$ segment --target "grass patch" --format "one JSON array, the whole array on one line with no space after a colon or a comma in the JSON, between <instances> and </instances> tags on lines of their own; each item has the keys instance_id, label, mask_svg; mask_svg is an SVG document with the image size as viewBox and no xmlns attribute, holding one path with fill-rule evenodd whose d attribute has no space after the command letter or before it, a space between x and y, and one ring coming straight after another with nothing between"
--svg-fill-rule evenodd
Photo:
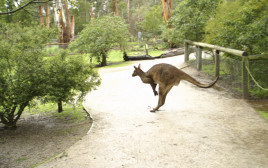
<instances>
[{"instance_id":1,"label":"grass patch","mask_svg":"<svg viewBox=\"0 0 268 168\"><path fill-rule=\"evenodd\" d=\"M82 105L77 107L75 107L69 104L67 104L63 106L64 111L60 113L57 112L57 110L51 113L55 118L64 120L72 122L77 122L84 121L85 119L85 113L83 113L83 110Z\"/></svg>"},{"instance_id":2,"label":"grass patch","mask_svg":"<svg viewBox=\"0 0 268 168\"><path fill-rule=\"evenodd\" d=\"M113 49L109 51L107 57L107 64L111 64L110 65L106 67L111 68L113 68L126 66L132 64L129 62L125 62L123 56L123 51L122 51L118 49ZM77 57L82 55L84 61L88 62L93 61L90 63L94 65L93 66L99 65L98 59L95 57L94 56L91 58L90 54L73 54L75 55L70 55L67 57ZM128 50L127 53L130 56L135 56L144 55L146 54L145 49L143 46L140 50L137 50L137 48L131 48L131 50ZM154 56L159 56L163 53L167 51L168 50L161 50L149 49L149 50L148 54L151 56L156 57ZM55 54L58 52L59 48L55 47L50 47L52 48L47 48L46 51L48 55ZM45 57L44 59L50 59L54 56L47 56L49 57Z\"/></svg>"},{"instance_id":3,"label":"grass patch","mask_svg":"<svg viewBox=\"0 0 268 168\"><path fill-rule=\"evenodd\" d=\"M102 68L115 68L127 66L133 64L133 62L131 61L123 61L125 62L120 62L109 65L104 67L99 67Z\"/></svg>"},{"instance_id":4,"label":"grass patch","mask_svg":"<svg viewBox=\"0 0 268 168\"><path fill-rule=\"evenodd\" d=\"M57 104L53 103L49 103L41 104L40 102L36 101L34 106L30 107L31 108L27 107L25 110L25 114L23 115L34 115L39 114L47 116L51 116L57 119L60 119L65 121L66 122L70 122L70 123L83 121L86 119L85 114L83 111L83 108L81 104L77 106L71 105L73 104L64 103L63 105L63 109L64 111L60 113L58 113L58 109Z\"/></svg>"},{"instance_id":5,"label":"grass patch","mask_svg":"<svg viewBox=\"0 0 268 168\"><path fill-rule=\"evenodd\" d=\"M261 116L265 118L268 123L268 113L263 111L257 111Z\"/></svg>"},{"instance_id":6,"label":"grass patch","mask_svg":"<svg viewBox=\"0 0 268 168\"><path fill-rule=\"evenodd\" d=\"M123 52L120 50L111 50L108 54L107 58L107 62L110 63L120 62L124 61L123 56Z\"/></svg>"},{"instance_id":7,"label":"grass patch","mask_svg":"<svg viewBox=\"0 0 268 168\"><path fill-rule=\"evenodd\" d=\"M206 74L213 75L214 75L215 71L214 73L214 65L202 65L202 71L206 73Z\"/></svg>"},{"instance_id":8,"label":"grass patch","mask_svg":"<svg viewBox=\"0 0 268 168\"><path fill-rule=\"evenodd\" d=\"M54 103L46 103L44 104L39 101L35 100L30 103L32 103L31 106L26 108L25 111L27 113L31 115L40 114L46 115L52 112L57 110L57 105Z\"/></svg>"}]
</instances>

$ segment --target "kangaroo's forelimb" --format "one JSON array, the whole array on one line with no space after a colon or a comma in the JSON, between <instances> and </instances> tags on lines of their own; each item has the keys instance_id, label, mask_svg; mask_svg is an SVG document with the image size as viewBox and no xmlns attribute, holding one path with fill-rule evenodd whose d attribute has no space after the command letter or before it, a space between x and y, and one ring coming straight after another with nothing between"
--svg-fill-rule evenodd
<instances>
[{"instance_id":1,"label":"kangaroo's forelimb","mask_svg":"<svg viewBox=\"0 0 268 168\"><path fill-rule=\"evenodd\" d=\"M158 94L156 90L155 89L157 84L155 84L154 80L150 77L149 77L144 74L143 73L142 78L140 75L141 79L141 80L143 83L150 84L153 90L155 96L159 95Z\"/></svg>"},{"instance_id":2,"label":"kangaroo's forelimb","mask_svg":"<svg viewBox=\"0 0 268 168\"><path fill-rule=\"evenodd\" d=\"M159 95L157 94L159 93L155 90L157 85L157 83L156 85L152 78L148 77L144 76L146 77L141 78L142 82L148 84L150 84L154 93L155 96Z\"/></svg>"}]
</instances>

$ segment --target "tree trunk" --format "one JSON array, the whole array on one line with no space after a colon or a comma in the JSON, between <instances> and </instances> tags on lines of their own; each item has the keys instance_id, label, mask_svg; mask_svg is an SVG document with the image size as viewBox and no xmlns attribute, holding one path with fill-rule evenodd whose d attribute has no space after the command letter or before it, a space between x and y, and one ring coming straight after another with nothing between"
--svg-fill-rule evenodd
<instances>
[{"instance_id":1,"label":"tree trunk","mask_svg":"<svg viewBox=\"0 0 268 168\"><path fill-rule=\"evenodd\" d=\"M113 15L116 16L117 16L117 0L113 0Z\"/></svg>"},{"instance_id":2,"label":"tree trunk","mask_svg":"<svg viewBox=\"0 0 268 168\"><path fill-rule=\"evenodd\" d=\"M65 39L67 44L70 40L71 28L70 29L71 23L69 13L68 6L66 2L66 0L63 0L65 13L66 13L66 18L65 16L66 20L66 24L65 22L66 29L66 32L65 37L66 35Z\"/></svg>"},{"instance_id":3,"label":"tree trunk","mask_svg":"<svg viewBox=\"0 0 268 168\"><path fill-rule=\"evenodd\" d=\"M94 14L92 8L93 8L92 5L89 9L89 11L91 19L92 21L94 18Z\"/></svg>"},{"instance_id":4,"label":"tree trunk","mask_svg":"<svg viewBox=\"0 0 268 168\"><path fill-rule=\"evenodd\" d=\"M74 40L75 34L75 20L74 16L71 16L71 24L70 29L71 29L70 33L71 31L70 36L70 40Z\"/></svg>"},{"instance_id":5,"label":"tree trunk","mask_svg":"<svg viewBox=\"0 0 268 168\"><path fill-rule=\"evenodd\" d=\"M50 26L50 19L49 15L50 13L49 9L49 5L46 4L46 10L45 8L46 18L46 26L49 30Z\"/></svg>"},{"instance_id":6,"label":"tree trunk","mask_svg":"<svg viewBox=\"0 0 268 168\"><path fill-rule=\"evenodd\" d=\"M68 8L67 7L66 0L63 0L63 3L62 0L53 0L53 5L55 16L54 15L55 21L55 23L58 30L58 42L61 43L67 43L71 40L70 39L69 17L65 16L67 15L69 16ZM60 47L66 48L67 46L60 45L62 46ZM65 4L64 7L63 9L63 4Z\"/></svg>"},{"instance_id":7,"label":"tree trunk","mask_svg":"<svg viewBox=\"0 0 268 168\"><path fill-rule=\"evenodd\" d=\"M127 22L130 23L130 0L127 0Z\"/></svg>"},{"instance_id":8,"label":"tree trunk","mask_svg":"<svg viewBox=\"0 0 268 168\"><path fill-rule=\"evenodd\" d=\"M64 43L64 36L63 35L65 26L64 25L62 13L62 9L59 9L57 10L59 19L58 18L59 22L57 26L58 26L58 42L60 43Z\"/></svg>"},{"instance_id":9,"label":"tree trunk","mask_svg":"<svg viewBox=\"0 0 268 168\"><path fill-rule=\"evenodd\" d=\"M43 10L43 7L41 6L39 6L39 24L40 26L44 24Z\"/></svg>"},{"instance_id":10,"label":"tree trunk","mask_svg":"<svg viewBox=\"0 0 268 168\"><path fill-rule=\"evenodd\" d=\"M54 15L54 19L55 27L58 28L59 24L58 26L59 22L59 18L57 10L58 9L56 3L57 5L57 0L53 0L53 5Z\"/></svg>"},{"instance_id":11,"label":"tree trunk","mask_svg":"<svg viewBox=\"0 0 268 168\"><path fill-rule=\"evenodd\" d=\"M101 66L107 66L106 54L102 53L104 54L101 54L102 58L101 62Z\"/></svg>"},{"instance_id":12,"label":"tree trunk","mask_svg":"<svg viewBox=\"0 0 268 168\"><path fill-rule=\"evenodd\" d=\"M59 98L58 103L58 112L61 113L63 111L62 102Z\"/></svg>"},{"instance_id":13,"label":"tree trunk","mask_svg":"<svg viewBox=\"0 0 268 168\"><path fill-rule=\"evenodd\" d=\"M27 102L25 102L19 105L19 107L16 105L13 106L13 108L5 109L5 112L0 114L0 118L2 123L5 125L5 129L16 129L16 124L21 115L25 108L28 104L28 100ZM18 112L17 110L18 108Z\"/></svg>"},{"instance_id":14,"label":"tree trunk","mask_svg":"<svg viewBox=\"0 0 268 168\"><path fill-rule=\"evenodd\" d=\"M161 0L162 14L162 16L165 22L166 25L168 21L168 20L171 16L172 4L172 0Z\"/></svg>"}]
</instances>

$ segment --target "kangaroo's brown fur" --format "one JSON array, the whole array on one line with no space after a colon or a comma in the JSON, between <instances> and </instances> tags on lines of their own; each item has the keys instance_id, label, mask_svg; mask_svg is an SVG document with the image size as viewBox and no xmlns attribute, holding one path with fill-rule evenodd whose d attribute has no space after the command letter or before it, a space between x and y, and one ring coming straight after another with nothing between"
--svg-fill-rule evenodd
<instances>
[{"instance_id":1,"label":"kangaroo's brown fur","mask_svg":"<svg viewBox=\"0 0 268 168\"><path fill-rule=\"evenodd\" d=\"M159 97L158 104L151 112L153 112L157 111L160 107L164 105L168 92L171 90L174 85L178 86L181 80L185 80L199 87L203 88L207 88L211 87L217 82L218 78L217 76L216 80L209 84L203 84L199 82L189 75L175 67L169 64L161 63L162 64L157 64L150 68L147 72L143 72L140 67L140 65L137 67L134 66L135 69L132 75L133 77L138 76L140 77L143 83L145 83L150 84L153 90L155 96L158 95L157 91L155 89L158 83L159 87Z\"/></svg>"}]
</instances>

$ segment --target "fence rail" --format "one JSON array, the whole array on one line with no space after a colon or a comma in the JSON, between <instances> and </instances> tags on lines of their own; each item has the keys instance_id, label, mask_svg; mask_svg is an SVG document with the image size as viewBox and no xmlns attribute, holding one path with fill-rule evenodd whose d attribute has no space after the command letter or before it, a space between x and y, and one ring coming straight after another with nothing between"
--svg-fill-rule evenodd
<instances>
[{"instance_id":1,"label":"fence rail","mask_svg":"<svg viewBox=\"0 0 268 168\"><path fill-rule=\"evenodd\" d=\"M220 76L220 52L223 52L231 54L240 57L242 62L242 86L243 98L248 100L249 96L249 90L248 92L249 84L249 75L247 69L249 64L249 60L257 60L268 59L268 54L256 55L250 55L245 51L238 50L219 46L200 42L196 42L188 40L184 40L184 50L185 56L184 60L185 62L189 61L190 49L190 45L196 46L196 50L197 68L198 70L202 70L202 49L204 48L208 48L213 50L215 57L215 63L214 67L215 71L215 77Z\"/></svg>"}]
</instances>

